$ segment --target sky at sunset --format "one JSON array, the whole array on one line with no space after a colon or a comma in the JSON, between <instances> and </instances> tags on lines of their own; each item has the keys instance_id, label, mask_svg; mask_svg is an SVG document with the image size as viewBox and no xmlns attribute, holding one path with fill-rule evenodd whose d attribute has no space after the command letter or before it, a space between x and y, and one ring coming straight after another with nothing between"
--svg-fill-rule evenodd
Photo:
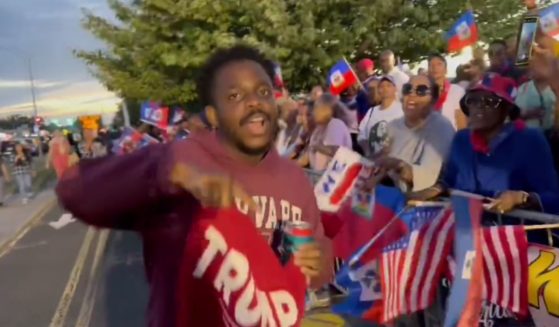
<instances>
[{"instance_id":1,"label":"sky at sunset","mask_svg":"<svg viewBox=\"0 0 559 327\"><path fill-rule=\"evenodd\" d=\"M72 49L95 49L102 48L103 44L97 40L81 27L82 8L86 8L103 17L112 17L106 0L0 0L0 116L32 113L32 100L29 82L27 58L31 59L32 69L34 77L38 111L39 115L47 117L66 117L92 113L101 113L108 116L115 111L119 99L109 92L91 75L83 62L73 56Z\"/></svg>"}]
</instances>

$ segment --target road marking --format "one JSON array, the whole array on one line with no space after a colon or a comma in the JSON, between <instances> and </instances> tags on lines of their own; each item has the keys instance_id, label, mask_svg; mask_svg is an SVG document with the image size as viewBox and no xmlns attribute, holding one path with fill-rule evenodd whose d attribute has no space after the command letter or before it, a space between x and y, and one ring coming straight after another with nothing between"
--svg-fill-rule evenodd
<instances>
[{"instance_id":1,"label":"road marking","mask_svg":"<svg viewBox=\"0 0 559 327\"><path fill-rule=\"evenodd\" d=\"M68 213L64 213L57 221L49 222L49 226L50 226L55 229L58 230L71 223L76 221L72 214Z\"/></svg>"},{"instance_id":2,"label":"road marking","mask_svg":"<svg viewBox=\"0 0 559 327\"><path fill-rule=\"evenodd\" d=\"M52 327L60 327L64 326L66 317L78 284L92 241L95 235L96 231L93 227L88 227L84 240L78 253L76 261L70 274L69 279L64 290L49 326Z\"/></svg>"},{"instance_id":3,"label":"road marking","mask_svg":"<svg viewBox=\"0 0 559 327\"><path fill-rule=\"evenodd\" d=\"M53 208L54 208L57 203L55 196L49 201L48 201L46 205L39 210L29 221L29 222L22 226L14 235L14 237L2 244L0 244L0 258L9 252L20 239L33 227L38 223L43 216Z\"/></svg>"},{"instance_id":4,"label":"road marking","mask_svg":"<svg viewBox=\"0 0 559 327\"><path fill-rule=\"evenodd\" d=\"M12 249L12 251L14 251L26 249L47 245L49 243L46 241L39 241L41 242L29 243L31 244L26 244L15 246Z\"/></svg>"},{"instance_id":5,"label":"road marking","mask_svg":"<svg viewBox=\"0 0 559 327\"><path fill-rule=\"evenodd\" d=\"M100 232L96 248L93 259L93 262L90 270L89 279L87 283L84 299L81 306L75 327L88 327L90 323L93 312L98 286L97 274L99 263L104 254L110 230L106 229Z\"/></svg>"}]
</instances>

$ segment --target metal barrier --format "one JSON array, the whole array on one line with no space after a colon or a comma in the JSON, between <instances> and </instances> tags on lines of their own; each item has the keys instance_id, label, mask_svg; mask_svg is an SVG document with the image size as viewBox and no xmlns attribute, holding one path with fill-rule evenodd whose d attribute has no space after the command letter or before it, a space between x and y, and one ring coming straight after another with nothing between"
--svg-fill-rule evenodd
<instances>
[{"instance_id":1,"label":"metal barrier","mask_svg":"<svg viewBox=\"0 0 559 327\"><path fill-rule=\"evenodd\" d=\"M402 327L423 327L421 326L434 327L443 326L446 309L446 300L449 294L450 288L450 284L448 280L442 280L441 285L438 290L436 303L427 309L408 316L401 317L394 322L393 326ZM503 215L488 212L487 218L484 215L484 224L495 225L501 225L506 224L513 225L536 224L550 224L559 223L559 216L550 214L532 211L516 209ZM492 327L501 326L536 326L531 322L512 322L514 315L504 309L500 309L495 305L487 303L480 318L480 326ZM555 234L549 229L545 230L535 231L540 233L546 231L545 237L547 242L543 243L552 246L559 243L559 235ZM313 185L317 183L323 173L306 169L307 176ZM499 313L496 318L505 319L505 322L496 322L491 320L495 312ZM537 243L542 243L543 239L539 238ZM534 243L534 240L528 240Z\"/></svg>"}]
</instances>

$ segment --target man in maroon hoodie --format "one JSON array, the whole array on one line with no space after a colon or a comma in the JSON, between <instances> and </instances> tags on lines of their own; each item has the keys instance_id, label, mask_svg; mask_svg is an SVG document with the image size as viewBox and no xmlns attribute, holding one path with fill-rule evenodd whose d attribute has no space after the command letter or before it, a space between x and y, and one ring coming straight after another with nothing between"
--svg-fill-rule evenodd
<instances>
[{"instance_id":1,"label":"man in maroon hoodie","mask_svg":"<svg viewBox=\"0 0 559 327\"><path fill-rule=\"evenodd\" d=\"M218 127L216 132L200 132L183 141L167 144L151 146L125 156L96 159L82 163L67 172L58 185L56 191L63 206L86 223L102 227L137 230L143 237L145 268L151 292L148 316L150 326L176 326L176 293L178 276L186 237L192 221L202 206L224 208L234 206L241 212L249 215L263 235L268 239L279 220L309 222L314 230L315 243L301 248L294 256L294 262L311 281L311 285L317 287L327 282L330 276L331 251L329 243L325 240L313 191L303 171L293 163L281 158L272 146L277 132L278 111L273 92L274 65L254 49L242 45L227 49L219 50L210 57L203 68L197 86L199 98L206 106L207 117L211 124Z\"/></svg>"}]
</instances>

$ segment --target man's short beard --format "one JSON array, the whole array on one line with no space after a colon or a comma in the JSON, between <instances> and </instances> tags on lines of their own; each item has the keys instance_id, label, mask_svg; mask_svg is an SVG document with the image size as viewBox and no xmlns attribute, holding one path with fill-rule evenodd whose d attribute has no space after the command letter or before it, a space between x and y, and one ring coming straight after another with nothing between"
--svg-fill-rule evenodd
<instances>
[{"instance_id":1,"label":"man's short beard","mask_svg":"<svg viewBox=\"0 0 559 327\"><path fill-rule=\"evenodd\" d=\"M225 128L221 127L220 131L238 150L244 154L251 156L265 155L274 145L278 135L279 131L279 125L276 123L272 123L273 132L270 141L266 144L260 147L256 148L252 148L245 145L237 134L230 129L226 127Z\"/></svg>"}]
</instances>

